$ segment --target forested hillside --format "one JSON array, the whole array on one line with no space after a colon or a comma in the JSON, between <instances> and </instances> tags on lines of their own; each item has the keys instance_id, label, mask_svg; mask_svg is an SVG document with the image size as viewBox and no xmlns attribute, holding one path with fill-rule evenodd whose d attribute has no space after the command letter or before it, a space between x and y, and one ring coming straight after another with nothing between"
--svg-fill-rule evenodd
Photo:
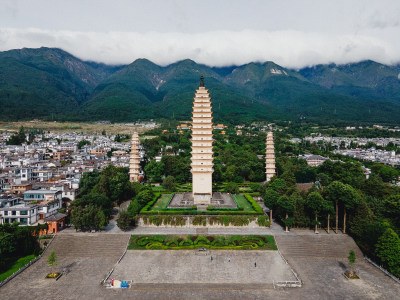
<instances>
[{"instance_id":1,"label":"forested hillside","mask_svg":"<svg viewBox=\"0 0 400 300\"><path fill-rule=\"evenodd\" d=\"M369 61L342 66L330 65L322 65L297 71L284 68L272 62L258 63L251 63L241 66L218 68L198 64L188 59L163 67L144 59L139 59L126 66L113 66L83 61L62 50L49 48L31 49L23 49L0 52L0 120L16 120L40 118L50 120L90 121L105 120L116 122L135 121L139 119L190 119L194 91L198 87L200 75L204 75L206 86L210 91L213 103L214 120L236 123L245 121L266 120L290 120L305 119L323 123L342 122L395 123L400 121L400 81L398 77L399 67L390 67Z\"/></svg>"}]
</instances>

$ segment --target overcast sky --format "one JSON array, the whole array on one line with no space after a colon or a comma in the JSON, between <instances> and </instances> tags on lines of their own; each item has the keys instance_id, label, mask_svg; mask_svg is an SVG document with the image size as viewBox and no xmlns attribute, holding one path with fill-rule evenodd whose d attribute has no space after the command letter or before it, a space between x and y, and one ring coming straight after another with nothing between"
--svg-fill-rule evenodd
<instances>
[{"instance_id":1,"label":"overcast sky","mask_svg":"<svg viewBox=\"0 0 400 300\"><path fill-rule=\"evenodd\" d=\"M0 51L25 47L59 47L83 59L112 64L127 64L138 58L146 58L156 63L163 65L187 58L212 66L238 65L254 61L260 62L272 61L286 67L297 68L323 63L336 63L340 64L370 59L387 64L400 63L400 0L314 0L247 0L243 1L227 0L139 0L0 0Z\"/></svg>"}]
</instances>

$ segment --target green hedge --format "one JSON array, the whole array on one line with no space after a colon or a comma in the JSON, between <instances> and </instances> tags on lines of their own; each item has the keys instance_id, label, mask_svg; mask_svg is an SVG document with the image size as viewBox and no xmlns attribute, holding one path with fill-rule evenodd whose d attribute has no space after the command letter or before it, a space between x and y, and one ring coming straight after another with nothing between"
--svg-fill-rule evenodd
<instances>
[{"instance_id":1,"label":"green hedge","mask_svg":"<svg viewBox=\"0 0 400 300\"><path fill-rule=\"evenodd\" d=\"M148 211L148 209L152 207L161 195L160 193L155 193L152 201L148 202L141 210L140 213L144 213L144 212Z\"/></svg>"},{"instance_id":2,"label":"green hedge","mask_svg":"<svg viewBox=\"0 0 400 300\"><path fill-rule=\"evenodd\" d=\"M268 218L265 216L260 216L257 218L257 222L259 226L263 226L268 227L270 226L270 221L266 219Z\"/></svg>"},{"instance_id":3,"label":"green hedge","mask_svg":"<svg viewBox=\"0 0 400 300\"><path fill-rule=\"evenodd\" d=\"M186 236L170 235L132 235L128 246L128 250L168 250L195 249L201 247L212 249L222 249L245 250L277 250L277 248L273 237L265 235L248 235L242 236L238 235L226 236L204 236L190 235Z\"/></svg>"},{"instance_id":4,"label":"green hedge","mask_svg":"<svg viewBox=\"0 0 400 300\"><path fill-rule=\"evenodd\" d=\"M263 210L259 204L253 199L251 195L246 193L245 195L244 193L244 195L246 199L246 200L250 202L254 210L257 214L264 214Z\"/></svg>"}]
</instances>

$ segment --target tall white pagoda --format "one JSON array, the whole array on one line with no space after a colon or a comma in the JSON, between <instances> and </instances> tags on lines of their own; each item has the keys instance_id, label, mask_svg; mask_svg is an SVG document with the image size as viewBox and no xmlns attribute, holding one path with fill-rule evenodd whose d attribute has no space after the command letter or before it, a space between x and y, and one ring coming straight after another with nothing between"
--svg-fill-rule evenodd
<instances>
[{"instance_id":1,"label":"tall white pagoda","mask_svg":"<svg viewBox=\"0 0 400 300\"><path fill-rule=\"evenodd\" d=\"M273 135L272 131L269 131L267 135L266 142L266 182L270 181L270 180L275 174L275 159L274 146Z\"/></svg>"},{"instance_id":2,"label":"tall white pagoda","mask_svg":"<svg viewBox=\"0 0 400 300\"><path fill-rule=\"evenodd\" d=\"M203 76L201 76L200 82L200 86L196 91L193 103L192 124L192 155L191 159L192 187L193 191L194 205L203 204L210 204L212 196L212 184L213 162L213 156L212 145L213 141L212 112L211 99L207 89L205 89Z\"/></svg>"},{"instance_id":3,"label":"tall white pagoda","mask_svg":"<svg viewBox=\"0 0 400 300\"><path fill-rule=\"evenodd\" d=\"M132 133L131 148L130 156L129 169L129 174L130 182L137 182L138 180L140 168L139 146L139 137L137 132Z\"/></svg>"}]
</instances>

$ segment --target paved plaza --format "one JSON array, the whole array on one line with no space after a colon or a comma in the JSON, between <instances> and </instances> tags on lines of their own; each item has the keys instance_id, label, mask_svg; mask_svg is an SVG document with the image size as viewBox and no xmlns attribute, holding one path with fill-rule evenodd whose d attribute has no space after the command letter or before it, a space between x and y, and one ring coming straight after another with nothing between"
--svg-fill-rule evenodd
<instances>
[{"instance_id":1,"label":"paved plaza","mask_svg":"<svg viewBox=\"0 0 400 300\"><path fill-rule=\"evenodd\" d=\"M207 253L203 253L196 250L173 250L169 251L157 250L128 250L127 253L120 263L116 266L111 277L120 280L131 280L135 283L233 283L245 284L252 283L264 284L271 288L273 281L281 281L296 280L288 264L286 264L277 251L261 251L213 250Z\"/></svg>"},{"instance_id":2,"label":"paved plaza","mask_svg":"<svg viewBox=\"0 0 400 300\"><path fill-rule=\"evenodd\" d=\"M0 289L0 299L164 299L311 299L397 299L400 294L400 285L364 260L352 239L346 235L322 233L316 236L311 230L297 230L285 235L279 227L267 230L278 232L275 236L279 248L289 264L284 264L276 251L236 251L213 250L207 255L199 255L192 251L129 250L118 265L117 261L124 251L129 238L129 234L91 233L76 233L72 231L64 231L58 235L50 246L49 250L55 250L59 259L59 268L67 266L70 272L56 281L43 278L50 270L46 262L49 252L48 250L42 258ZM111 277L135 281L132 289L107 289L99 283L113 267L115 270ZM361 280L347 280L343 275L348 263L346 257L350 248L355 248L357 255L356 267L359 271ZM289 267L294 269L304 284L301 288L273 288L272 280L293 280ZM236 229L218 229L220 234L238 233ZM211 263L210 255L216 258ZM170 228L169 233L173 233L174 228ZM212 234L211 227L208 234Z\"/></svg>"}]
</instances>

